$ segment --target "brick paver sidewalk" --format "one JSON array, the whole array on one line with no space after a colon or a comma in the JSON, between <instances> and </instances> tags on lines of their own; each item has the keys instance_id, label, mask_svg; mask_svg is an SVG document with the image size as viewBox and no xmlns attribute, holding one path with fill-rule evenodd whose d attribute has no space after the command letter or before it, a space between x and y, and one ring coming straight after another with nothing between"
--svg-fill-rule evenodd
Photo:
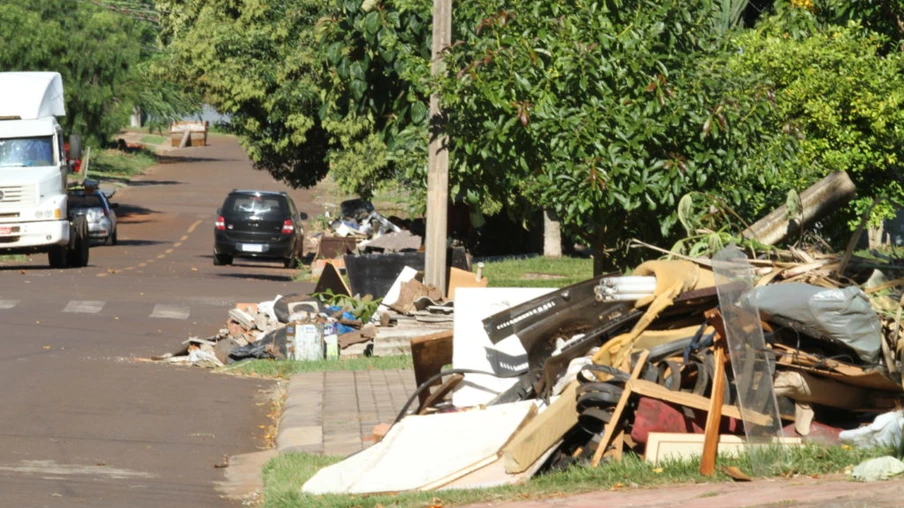
<instances>
[{"instance_id":1,"label":"brick paver sidewalk","mask_svg":"<svg viewBox=\"0 0 904 508\"><path fill-rule=\"evenodd\" d=\"M373 443L372 433L375 425L384 422L392 422L416 388L412 370L371 370L367 371L342 371L295 374L290 380L287 398L277 436L277 447L280 452L291 451L345 456L361 450Z\"/></svg>"}]
</instances>

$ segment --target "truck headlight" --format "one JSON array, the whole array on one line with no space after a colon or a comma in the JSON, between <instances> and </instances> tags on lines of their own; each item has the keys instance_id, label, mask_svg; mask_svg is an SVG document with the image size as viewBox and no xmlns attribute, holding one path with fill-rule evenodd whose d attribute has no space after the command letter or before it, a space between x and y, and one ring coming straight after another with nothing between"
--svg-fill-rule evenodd
<instances>
[{"instance_id":1,"label":"truck headlight","mask_svg":"<svg viewBox=\"0 0 904 508\"><path fill-rule=\"evenodd\" d=\"M36 210L35 215L37 219L62 219L62 212L60 208L57 207L52 209Z\"/></svg>"}]
</instances>

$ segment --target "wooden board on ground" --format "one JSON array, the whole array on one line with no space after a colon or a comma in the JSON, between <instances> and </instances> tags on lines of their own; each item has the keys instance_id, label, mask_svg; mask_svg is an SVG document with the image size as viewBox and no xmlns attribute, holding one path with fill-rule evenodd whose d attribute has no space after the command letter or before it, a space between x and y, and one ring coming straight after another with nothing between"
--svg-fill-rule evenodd
<instances>
[{"instance_id":1,"label":"wooden board on ground","mask_svg":"<svg viewBox=\"0 0 904 508\"><path fill-rule=\"evenodd\" d=\"M650 432L645 451L645 461L652 464L658 464L663 460L689 459L693 457L698 457L702 454L705 438L704 434L682 433L666 433ZM720 435L718 442L719 453L732 456L736 456L748 446L744 436L732 435ZM774 444L794 446L804 444L800 437L775 438L773 442L754 446L765 446Z\"/></svg>"}]
</instances>

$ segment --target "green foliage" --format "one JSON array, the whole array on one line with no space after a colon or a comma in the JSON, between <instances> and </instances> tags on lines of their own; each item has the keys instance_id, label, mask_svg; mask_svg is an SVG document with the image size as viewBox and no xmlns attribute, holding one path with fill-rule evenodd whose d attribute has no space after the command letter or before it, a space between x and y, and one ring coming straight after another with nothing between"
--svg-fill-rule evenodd
<instances>
[{"instance_id":1,"label":"green foliage","mask_svg":"<svg viewBox=\"0 0 904 508\"><path fill-rule=\"evenodd\" d=\"M733 73L748 74L761 73L774 90L775 102L784 130L799 139L796 170L784 172L778 185L782 188L802 189L831 172L842 170L847 171L858 188L858 201L848 212L848 220L854 223L858 214L869 206L874 198L899 203L904 202L904 189L901 185L902 168L901 148L904 144L904 131L898 128L904 121L904 54L898 51L885 54L888 39L853 21L844 26L822 24L821 18L803 9L791 9L763 21L757 30L743 33L735 40L741 49L729 63ZM892 206L881 206L874 209L873 221L891 216Z\"/></svg>"},{"instance_id":2,"label":"green foliage","mask_svg":"<svg viewBox=\"0 0 904 508\"><path fill-rule=\"evenodd\" d=\"M239 136L243 146L257 168L269 171L276 178L295 187L313 185L326 174L329 139L320 120L321 90L318 84L322 79L319 53L315 45L313 28L324 7L324 3L307 0L292 2L272 1L236 2L229 0L213 0L202 2L188 2L181 0L159 0L157 5L162 17L161 40L167 52L157 63L161 71L173 76L185 87L189 87L221 113L231 115L230 131Z\"/></svg>"},{"instance_id":3,"label":"green foliage","mask_svg":"<svg viewBox=\"0 0 904 508\"><path fill-rule=\"evenodd\" d=\"M739 233L749 226L726 201L712 194L692 192L685 195L679 200L678 213L679 220L685 230L685 236L674 243L671 252L692 257L710 257L729 244L734 244L747 251L753 256L770 251L772 248L756 241L744 238ZM797 195L792 190L789 195Z\"/></svg>"},{"instance_id":4,"label":"green foliage","mask_svg":"<svg viewBox=\"0 0 904 508\"><path fill-rule=\"evenodd\" d=\"M611 266L626 255L621 251L611 252L619 240L635 237L656 243L675 236L678 198L692 190L709 190L721 194L736 208L756 211L767 203L756 191L768 186L791 147L774 122L768 94L753 77L731 73L721 64L733 50L714 27L722 12L710 2L598 2L581 6L555 3L513 2L502 12L490 1L474 1L458 9L459 16L483 20L457 35L465 41L451 51L449 64L454 75L444 84L444 99L451 122L456 185L476 203L496 198L517 205L519 201L554 210L569 230L592 244L598 259L612 255Z\"/></svg>"},{"instance_id":5,"label":"green foliage","mask_svg":"<svg viewBox=\"0 0 904 508\"><path fill-rule=\"evenodd\" d=\"M342 294L334 294L330 288L324 292L311 295L326 305L338 307L352 314L358 319L365 323L369 322L378 309L382 298L373 299L369 294L362 298L354 297Z\"/></svg>"},{"instance_id":6,"label":"green foliage","mask_svg":"<svg viewBox=\"0 0 904 508\"><path fill-rule=\"evenodd\" d=\"M58 71L63 78L67 115L60 120L66 134L82 134L84 144L100 146L126 125L135 105L156 114L166 109L173 110L173 97L181 97L163 79L148 79L146 64L152 57L152 50L156 35L153 26L135 18L85 2L54 0L23 2L16 0L0 0L0 31L6 35L0 51L0 71ZM173 92L164 96L158 91L163 88Z\"/></svg>"},{"instance_id":7,"label":"green foliage","mask_svg":"<svg viewBox=\"0 0 904 508\"><path fill-rule=\"evenodd\" d=\"M325 67L324 102L320 114L331 136L330 171L345 190L369 198L386 183L414 183L411 190L423 195L425 168L427 156L428 84L430 52L428 43L431 30L431 2L423 0L387 0L367 3L339 2L321 19L316 28L318 46L326 58Z\"/></svg>"}]
</instances>

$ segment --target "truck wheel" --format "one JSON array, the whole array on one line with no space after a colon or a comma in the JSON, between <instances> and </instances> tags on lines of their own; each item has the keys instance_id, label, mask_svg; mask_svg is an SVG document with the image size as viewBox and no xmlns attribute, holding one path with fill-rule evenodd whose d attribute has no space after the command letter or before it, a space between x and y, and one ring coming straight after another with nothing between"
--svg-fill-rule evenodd
<instances>
[{"instance_id":1,"label":"truck wheel","mask_svg":"<svg viewBox=\"0 0 904 508\"><path fill-rule=\"evenodd\" d=\"M68 268L68 250L66 246L53 246L48 252L48 259L51 268Z\"/></svg>"},{"instance_id":2,"label":"truck wheel","mask_svg":"<svg viewBox=\"0 0 904 508\"><path fill-rule=\"evenodd\" d=\"M69 265L72 267L84 267L88 265L89 257L89 242L87 222L85 216L76 216L72 222L72 235L68 249Z\"/></svg>"}]
</instances>

